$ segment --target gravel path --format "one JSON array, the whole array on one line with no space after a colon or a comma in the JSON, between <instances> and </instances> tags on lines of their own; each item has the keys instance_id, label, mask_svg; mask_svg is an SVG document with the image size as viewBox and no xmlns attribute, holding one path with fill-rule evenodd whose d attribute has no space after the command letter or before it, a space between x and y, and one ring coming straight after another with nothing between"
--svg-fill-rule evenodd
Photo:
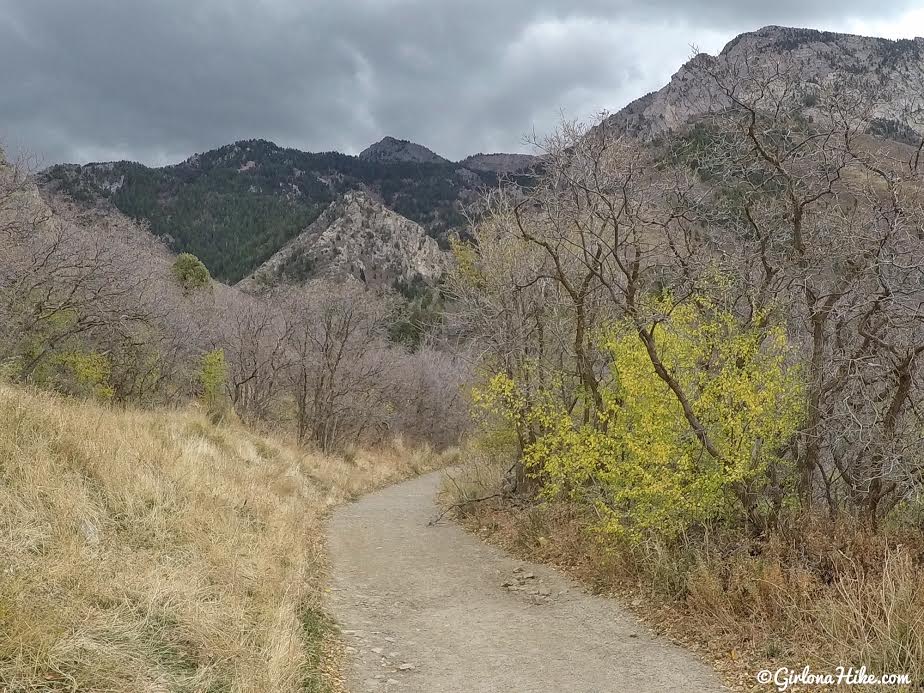
<instances>
[{"instance_id":1,"label":"gravel path","mask_svg":"<svg viewBox=\"0 0 924 693\"><path fill-rule=\"evenodd\" d=\"M550 568L517 560L447 522L431 527L427 522L437 514L433 499L441 479L438 472L377 492L337 511L328 526L333 579L330 606L341 625L347 647L346 678L350 692L380 691L434 693L531 692L709 693L723 690L716 675L693 655L654 636L612 600L587 594L573 582Z\"/></svg>"}]
</instances>

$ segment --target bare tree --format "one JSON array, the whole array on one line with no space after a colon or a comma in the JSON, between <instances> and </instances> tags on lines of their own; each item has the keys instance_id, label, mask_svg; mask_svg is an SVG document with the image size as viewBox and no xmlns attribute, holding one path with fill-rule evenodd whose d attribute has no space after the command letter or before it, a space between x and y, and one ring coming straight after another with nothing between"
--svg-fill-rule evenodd
<instances>
[{"instance_id":1,"label":"bare tree","mask_svg":"<svg viewBox=\"0 0 924 693\"><path fill-rule=\"evenodd\" d=\"M719 115L702 120L699 162L717 176L711 223L735 239L726 254L738 271L742 298L748 300L750 316L774 310L785 316L805 367L808 391L806 422L791 451L799 469L801 494L806 505L822 490L832 514L845 502L861 509L871 526L910 491L908 482L920 476L919 372L924 309L924 247L921 243L923 185L916 168L917 148L872 139L864 133L875 106L864 98L864 89L847 78L822 85L811 85L814 117L810 123L801 115L806 89L796 64L789 67L706 66L704 77L728 107Z\"/></svg>"},{"instance_id":2,"label":"bare tree","mask_svg":"<svg viewBox=\"0 0 924 693\"><path fill-rule=\"evenodd\" d=\"M236 292L226 292L215 297L214 308L215 329L213 348L223 348L228 364L228 394L236 411L244 417L258 417L266 415L281 386L285 371L292 361L287 349L290 327L280 309L262 298Z\"/></svg>"},{"instance_id":3,"label":"bare tree","mask_svg":"<svg viewBox=\"0 0 924 693\"><path fill-rule=\"evenodd\" d=\"M311 442L326 451L348 440L359 439L382 422L381 409L386 401L383 374L388 366L385 344L385 320L387 308L382 300L353 283L314 282L309 287L288 289L285 294L287 342L292 360L287 372L288 383L295 400L297 430L299 442Z\"/></svg>"}]
</instances>

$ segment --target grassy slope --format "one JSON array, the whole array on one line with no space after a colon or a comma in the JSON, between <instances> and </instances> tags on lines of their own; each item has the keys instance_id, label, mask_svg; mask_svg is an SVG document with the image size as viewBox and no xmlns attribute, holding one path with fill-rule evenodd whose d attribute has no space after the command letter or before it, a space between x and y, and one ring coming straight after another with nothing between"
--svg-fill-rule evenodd
<instances>
[{"instance_id":1,"label":"grassy slope","mask_svg":"<svg viewBox=\"0 0 924 693\"><path fill-rule=\"evenodd\" d=\"M320 599L324 564L322 520L326 508L362 492L440 464L439 456L395 448L377 454L359 452L348 459L317 456L235 426L214 426L199 411L122 411L0 384L0 689L12 691L75 690L114 691L323 691L328 684L321 652L326 630Z\"/></svg>"}]
</instances>

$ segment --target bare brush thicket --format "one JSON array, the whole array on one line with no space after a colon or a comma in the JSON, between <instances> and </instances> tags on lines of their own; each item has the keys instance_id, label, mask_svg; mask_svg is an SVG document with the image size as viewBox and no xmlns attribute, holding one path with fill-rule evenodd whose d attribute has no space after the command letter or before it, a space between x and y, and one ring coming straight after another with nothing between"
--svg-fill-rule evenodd
<instances>
[{"instance_id":1,"label":"bare brush thicket","mask_svg":"<svg viewBox=\"0 0 924 693\"><path fill-rule=\"evenodd\" d=\"M714 210L711 225L730 231L736 242L726 249L724 261L735 271L738 304L743 315L776 314L784 318L806 376L807 405L805 422L787 452L799 469L798 490L805 508L820 500L833 517L843 510L859 513L873 529L900 502L918 500L922 470L921 437L922 354L924 341L924 172L920 165L921 143L913 149L875 140L864 133L873 104L864 101L864 87L848 78L815 90L812 123L800 116L805 94L798 67L756 69L746 63L737 75L706 69L710 86L728 109L703 123L706 134L699 160L716 178L712 186L725 192L709 199Z\"/></svg>"},{"instance_id":2,"label":"bare brush thicket","mask_svg":"<svg viewBox=\"0 0 924 693\"><path fill-rule=\"evenodd\" d=\"M387 340L388 321L394 318L394 299L347 283L327 281L306 287L288 287L258 297L215 283L200 287L184 286L171 271L172 258L154 237L113 210L81 208L55 196L43 200L24 164L5 165L0 173L0 230L6 252L0 263L0 363L6 376L71 392L130 402L180 402L201 390L203 356L220 351L223 355L223 383L229 405L240 417L293 427L301 442L328 450L359 442L375 443L396 435L442 445L456 441L466 425L466 409L455 388L464 376L462 362L425 346L412 352ZM416 419L407 403L416 399L428 402Z\"/></svg>"},{"instance_id":3,"label":"bare brush thicket","mask_svg":"<svg viewBox=\"0 0 924 693\"><path fill-rule=\"evenodd\" d=\"M3 219L5 255L0 268L0 294L6 319L2 337L3 357L22 379L47 380L65 355L73 355L76 342L92 343L97 351L110 355L106 369L113 369L108 380L119 396L142 395L160 385L160 376L147 371L147 352L157 343L158 327L163 321L164 307L159 295L161 289L147 260L148 253L156 253L156 247L138 247L149 239L140 234L135 240L125 226L117 223L90 231L45 205L25 171L17 165L0 180L0 215Z\"/></svg>"},{"instance_id":4,"label":"bare brush thicket","mask_svg":"<svg viewBox=\"0 0 924 693\"><path fill-rule=\"evenodd\" d=\"M698 57L689 76L691 110L704 114L680 130L643 143L608 118L592 129L569 123L537 145L546 155L532 186L493 192L448 284L456 301L449 320L478 358L485 434L445 490L473 527L518 552L568 568L597 587L627 588L650 620L712 651L731 680L750 690L756 669L796 662L831 667L850 661L877 671L900 671L924 682L924 630L920 582L924 409L924 136L913 146L867 135L869 116L875 109L851 74L813 85L794 62L771 64L761 55L730 64ZM791 376L786 433L771 444L752 430L769 416L753 403L777 384L752 364L763 351L783 362L772 373ZM743 336L748 347L727 358L726 344ZM730 392L702 398L716 376ZM513 504L496 500L513 491L520 496ZM693 323L677 324L677 315L697 316ZM678 532L660 520L681 518ZM921 114L921 104L908 104L908 115ZM722 492L709 496L708 477Z\"/></svg>"},{"instance_id":5,"label":"bare brush thicket","mask_svg":"<svg viewBox=\"0 0 924 693\"><path fill-rule=\"evenodd\" d=\"M598 328L614 321L628 322L646 353L653 372L670 393L703 453L721 465L726 462L682 378L664 359L664 329L676 307L709 300L730 310L742 331L784 326L791 360L805 381L805 412L800 425L759 478L733 485L745 523L758 533L776 524L791 493L807 511L821 506L832 516L860 517L873 529L899 505L917 503L924 469L921 451L924 329L924 142L914 147L873 138L865 133L874 107L851 77L807 85L797 63L771 64L747 57L730 65L702 57L692 63L696 78L690 97L705 114L683 130L646 144L627 136L607 118L591 130L571 123L536 145L545 153L544 169L531 188L499 190L487 198L488 218L475 229L476 245L463 251L451 284L459 307L454 315L493 373L503 373L517 383L522 413L516 428L521 451L549 432L525 413L550 397L580 425L603 429L607 426L601 389L620 366L599 348ZM649 299L670 292L670 309ZM909 113L920 112L920 105L908 104Z\"/></svg>"}]
</instances>

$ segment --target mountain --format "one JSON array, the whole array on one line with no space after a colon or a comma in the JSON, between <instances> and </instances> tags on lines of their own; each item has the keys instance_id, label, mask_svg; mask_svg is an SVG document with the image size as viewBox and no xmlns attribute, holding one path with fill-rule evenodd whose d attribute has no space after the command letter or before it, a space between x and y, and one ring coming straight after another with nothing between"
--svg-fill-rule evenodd
<instances>
[{"instance_id":1,"label":"mountain","mask_svg":"<svg viewBox=\"0 0 924 693\"><path fill-rule=\"evenodd\" d=\"M525 173L539 165L542 157L524 154L514 154L498 153L486 154L480 153L468 157L460 161L459 165L474 171L489 171L500 174L506 174Z\"/></svg>"},{"instance_id":2,"label":"mountain","mask_svg":"<svg viewBox=\"0 0 924 693\"><path fill-rule=\"evenodd\" d=\"M367 161L442 164L450 163L447 159L443 158L424 146L405 140L401 140L387 136L381 140L365 149L359 154L359 158Z\"/></svg>"},{"instance_id":3,"label":"mountain","mask_svg":"<svg viewBox=\"0 0 924 693\"><path fill-rule=\"evenodd\" d=\"M388 209L364 191L350 191L334 202L304 231L277 252L251 275L239 283L238 287L251 290L283 282L301 282L320 275L351 276L372 287L410 286L422 283L434 286L447 267L448 257L418 224Z\"/></svg>"},{"instance_id":4,"label":"mountain","mask_svg":"<svg viewBox=\"0 0 924 693\"><path fill-rule=\"evenodd\" d=\"M924 91L924 38L893 40L769 25L757 31L743 34L730 41L717 57L700 53L683 66L662 89L639 98L608 118L605 125L619 128L643 139L651 139L686 124L690 119L723 109L730 103L708 77L709 73L731 76L743 95L753 98L758 87L756 76L797 70L803 87L799 93L806 117L817 116L813 108L816 94L825 89L847 87L871 106L866 126L870 133L902 141L914 140L915 133L924 133L924 120L921 116L921 95Z\"/></svg>"},{"instance_id":5,"label":"mountain","mask_svg":"<svg viewBox=\"0 0 924 693\"><path fill-rule=\"evenodd\" d=\"M152 168L128 161L51 167L41 175L41 184L56 193L61 192L90 205L104 199L166 241L172 251L195 253L218 279L232 284L253 273L291 240L296 238L347 192L364 191L388 209L417 224L445 250L451 232L466 232L465 210L476 209L480 191L504 181L526 186L532 183L531 171L542 164L542 158L519 154L476 154L454 163L416 143L387 136L355 157L335 152L313 153L279 147L264 140L246 140L196 155L176 165ZM608 118L604 124L650 141L697 118L729 106L728 96L718 92L709 73L733 75L736 87L751 98L761 73L798 71L800 88L791 96L808 121L823 116L815 105L824 90L849 88L851 98L857 95L871 104L867 119L859 124L871 134L910 143L924 128L919 102L924 89L924 39L894 40L771 26L735 38L716 56L698 55L681 68L664 88L638 99Z\"/></svg>"},{"instance_id":6,"label":"mountain","mask_svg":"<svg viewBox=\"0 0 924 693\"><path fill-rule=\"evenodd\" d=\"M154 234L166 240L173 251L195 253L208 267L214 277L231 284L247 276L311 224L326 209L345 192L365 189L383 202L384 206L418 224L445 249L451 232L465 229L464 211L478 201L481 188L497 185L503 176L491 169L475 169L447 161L418 145L387 138L357 157L334 152L312 153L279 147L265 140L242 141L193 156L177 165L154 168L127 161L51 167L40 176L41 184L55 193L62 192L88 205L106 199L131 218L146 223Z\"/></svg>"}]
</instances>

